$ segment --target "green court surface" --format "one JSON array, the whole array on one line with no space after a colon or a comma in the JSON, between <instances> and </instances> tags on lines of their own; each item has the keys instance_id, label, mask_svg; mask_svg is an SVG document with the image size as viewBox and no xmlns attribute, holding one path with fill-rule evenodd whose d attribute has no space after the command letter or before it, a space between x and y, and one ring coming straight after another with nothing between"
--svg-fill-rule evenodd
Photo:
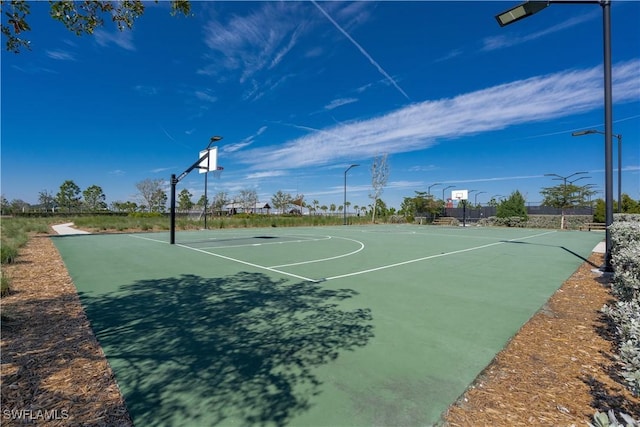
<instances>
[{"instance_id":1,"label":"green court surface","mask_svg":"<svg viewBox=\"0 0 640 427\"><path fill-rule=\"evenodd\" d=\"M412 226L398 226L232 229L176 233L176 245L169 245L169 233L67 236L53 238L74 281L94 331L114 371L134 423L139 426L285 426L424 426L439 423L442 414L465 390L507 342L587 258L604 233L500 228Z\"/></svg>"}]
</instances>

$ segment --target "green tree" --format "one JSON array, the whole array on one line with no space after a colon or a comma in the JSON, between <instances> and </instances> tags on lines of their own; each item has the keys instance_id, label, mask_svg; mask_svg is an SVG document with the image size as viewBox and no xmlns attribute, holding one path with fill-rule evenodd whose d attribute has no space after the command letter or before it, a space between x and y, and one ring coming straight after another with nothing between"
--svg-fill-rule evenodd
<instances>
[{"instance_id":1,"label":"green tree","mask_svg":"<svg viewBox=\"0 0 640 427\"><path fill-rule=\"evenodd\" d=\"M0 195L0 212L2 215L6 215L10 213L10 207L9 202L4 195Z\"/></svg>"},{"instance_id":2,"label":"green tree","mask_svg":"<svg viewBox=\"0 0 640 427\"><path fill-rule=\"evenodd\" d=\"M116 25L120 31L133 28L135 20L142 16L145 10L145 5L142 0L110 1L82 0L84 1L50 1L50 16L61 23L70 31L79 36L86 34L93 34L96 29L104 25L104 17L110 18ZM3 1L2 5L4 13L0 27L2 33L6 40L6 49L18 54L22 48L30 48L30 41L23 38L23 33L32 30L27 20L30 13L30 4L22 0ZM186 16L190 15L191 7L190 1L180 0L172 0L171 5L172 16L180 13Z\"/></svg>"},{"instance_id":3,"label":"green tree","mask_svg":"<svg viewBox=\"0 0 640 427\"><path fill-rule=\"evenodd\" d=\"M245 213L249 213L253 212L258 201L258 197L256 191L252 189L241 189L239 196L239 201Z\"/></svg>"},{"instance_id":4,"label":"green tree","mask_svg":"<svg viewBox=\"0 0 640 427\"><path fill-rule=\"evenodd\" d=\"M216 193L213 199L212 206L214 213L216 213L220 214L227 203L229 203L229 199L227 193L223 191L219 191L221 192Z\"/></svg>"},{"instance_id":5,"label":"green tree","mask_svg":"<svg viewBox=\"0 0 640 427\"><path fill-rule=\"evenodd\" d=\"M46 212L50 212L54 210L56 206L55 197L52 192L46 190L42 190L38 196L38 201L42 209Z\"/></svg>"},{"instance_id":6,"label":"green tree","mask_svg":"<svg viewBox=\"0 0 640 427\"><path fill-rule=\"evenodd\" d=\"M626 213L640 213L640 201L633 200L628 194L624 193L620 196L622 196L621 207L621 212Z\"/></svg>"},{"instance_id":7,"label":"green tree","mask_svg":"<svg viewBox=\"0 0 640 427\"><path fill-rule=\"evenodd\" d=\"M381 195L387 182L389 175L389 168L387 162L387 154L374 158L371 169L372 179L372 192L368 195L373 201L373 206L378 206L377 201ZM373 209L372 218L372 222L375 222L375 218L377 209Z\"/></svg>"},{"instance_id":8,"label":"green tree","mask_svg":"<svg viewBox=\"0 0 640 427\"><path fill-rule=\"evenodd\" d=\"M540 193L544 198L542 204L544 206L549 206L565 210L578 207L588 206L589 204L590 197L594 195L596 192L585 186L578 186L574 184L561 184L556 186L543 188Z\"/></svg>"},{"instance_id":9,"label":"green tree","mask_svg":"<svg viewBox=\"0 0 640 427\"><path fill-rule=\"evenodd\" d=\"M10 208L12 213L27 212L31 208L30 204L20 199L13 199L10 203Z\"/></svg>"},{"instance_id":10,"label":"green tree","mask_svg":"<svg viewBox=\"0 0 640 427\"><path fill-rule=\"evenodd\" d=\"M372 209L372 222L374 217L383 218L384 218L388 216L389 212L385 202L381 199L378 198L376 201L375 209Z\"/></svg>"},{"instance_id":11,"label":"green tree","mask_svg":"<svg viewBox=\"0 0 640 427\"><path fill-rule=\"evenodd\" d=\"M153 206L157 206L158 202L156 199L160 193L164 193L163 186L164 181L160 179L147 179L140 182L136 183L136 187L138 190L142 199L144 200L147 209L151 211ZM166 200L166 193L165 198Z\"/></svg>"},{"instance_id":12,"label":"green tree","mask_svg":"<svg viewBox=\"0 0 640 427\"><path fill-rule=\"evenodd\" d=\"M570 183L564 183L556 186L543 188L540 193L544 198L542 204L544 206L549 206L561 209L561 229L564 229L565 219L565 213L567 209L588 206L591 204L590 199L596 192L592 190L587 186L580 186Z\"/></svg>"},{"instance_id":13,"label":"green tree","mask_svg":"<svg viewBox=\"0 0 640 427\"><path fill-rule=\"evenodd\" d=\"M413 217L423 215L428 215L433 217L442 211L442 201L434 200L433 195L430 195L424 192L415 191L416 195L413 197L406 197L404 198L400 208L400 213L406 217Z\"/></svg>"},{"instance_id":14,"label":"green tree","mask_svg":"<svg viewBox=\"0 0 640 427\"><path fill-rule=\"evenodd\" d=\"M186 189L182 189L178 196L178 210L183 212L187 212L193 208L194 204L191 199L193 195Z\"/></svg>"},{"instance_id":15,"label":"green tree","mask_svg":"<svg viewBox=\"0 0 640 427\"><path fill-rule=\"evenodd\" d=\"M112 210L116 211L117 212L123 212L132 213L137 211L138 207L136 203L131 201L122 202L120 201L115 201L111 203Z\"/></svg>"},{"instance_id":16,"label":"green tree","mask_svg":"<svg viewBox=\"0 0 640 427\"><path fill-rule=\"evenodd\" d=\"M328 209L329 208L325 205L321 205L320 208L321 211L323 211L323 214L326 215L326 213Z\"/></svg>"},{"instance_id":17,"label":"green tree","mask_svg":"<svg viewBox=\"0 0 640 427\"><path fill-rule=\"evenodd\" d=\"M86 189L82 192L84 200L84 204L90 212L93 212L107 209L106 197L101 187L96 185L92 185Z\"/></svg>"},{"instance_id":18,"label":"green tree","mask_svg":"<svg viewBox=\"0 0 640 427\"><path fill-rule=\"evenodd\" d=\"M152 212L164 213L166 211L166 207L168 198L166 192L162 188L158 188L153 194L150 200L149 209Z\"/></svg>"},{"instance_id":19,"label":"green tree","mask_svg":"<svg viewBox=\"0 0 640 427\"><path fill-rule=\"evenodd\" d=\"M518 217L526 221L528 217L524 198L520 192L516 190L506 199L505 199L497 206L496 213L496 217L503 218Z\"/></svg>"},{"instance_id":20,"label":"green tree","mask_svg":"<svg viewBox=\"0 0 640 427\"><path fill-rule=\"evenodd\" d=\"M79 187L71 180L66 180L60 187L59 191L56 196L56 203L62 208L66 208L69 213L74 209L78 208L81 200L80 195L81 191Z\"/></svg>"},{"instance_id":21,"label":"green tree","mask_svg":"<svg viewBox=\"0 0 640 427\"><path fill-rule=\"evenodd\" d=\"M606 204L604 200L602 199L598 199L595 201L595 205L593 213L593 218L594 222L606 223Z\"/></svg>"},{"instance_id":22,"label":"green tree","mask_svg":"<svg viewBox=\"0 0 640 427\"><path fill-rule=\"evenodd\" d=\"M280 190L274 194L271 199L272 204L274 209L275 209L282 213L286 213L290 204L292 203L292 197L289 193L285 193Z\"/></svg>"}]
</instances>

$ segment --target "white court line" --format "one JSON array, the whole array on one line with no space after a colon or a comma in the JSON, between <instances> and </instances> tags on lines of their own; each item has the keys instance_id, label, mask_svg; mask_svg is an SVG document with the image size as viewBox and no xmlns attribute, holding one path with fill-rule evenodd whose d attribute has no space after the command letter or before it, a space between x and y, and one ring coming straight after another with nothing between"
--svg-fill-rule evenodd
<instances>
[{"instance_id":1,"label":"white court line","mask_svg":"<svg viewBox=\"0 0 640 427\"><path fill-rule=\"evenodd\" d=\"M305 261L294 263L279 265L272 266L269 268L277 268L307 264L320 262L337 259L355 254L363 250L365 246L362 242L352 239L341 237L333 236L335 238L352 241L360 244L360 248L354 251L344 254L332 257L307 261Z\"/></svg>"},{"instance_id":2,"label":"white court line","mask_svg":"<svg viewBox=\"0 0 640 427\"><path fill-rule=\"evenodd\" d=\"M230 248L251 247L271 245L280 245L292 243L301 243L322 241L331 239L331 236L326 236L322 238L303 239L297 240L275 242L259 243L242 244L236 245L212 246L200 248L203 249L225 249ZM251 236L246 238L252 238ZM281 235L277 237L282 237Z\"/></svg>"},{"instance_id":3,"label":"white court line","mask_svg":"<svg viewBox=\"0 0 640 427\"><path fill-rule=\"evenodd\" d=\"M246 265L251 266L255 268L262 269L273 272L307 281L314 282L318 282L317 280L308 278L291 273L285 272L271 267L267 267L252 263L230 257L210 252L200 249L194 248L180 244L176 244L176 246L195 251L200 252L212 256L243 264Z\"/></svg>"},{"instance_id":4,"label":"white court line","mask_svg":"<svg viewBox=\"0 0 640 427\"><path fill-rule=\"evenodd\" d=\"M272 267L267 267L218 254L213 253L200 249L180 244L176 244L175 246L191 250L231 261L250 266L256 268L265 270L292 277L306 281L313 282L318 282L318 280L312 279L302 276L278 270ZM134 235L130 235L128 236L159 243L163 243L168 244L168 242Z\"/></svg>"},{"instance_id":5,"label":"white court line","mask_svg":"<svg viewBox=\"0 0 640 427\"><path fill-rule=\"evenodd\" d=\"M461 253L473 251L513 241L525 240L549 234L556 233L556 230L519 238L510 239L465 249L438 254L392 264L355 272L324 278L325 281L358 275L364 274L381 270L395 267L417 262Z\"/></svg>"},{"instance_id":6,"label":"white court line","mask_svg":"<svg viewBox=\"0 0 640 427\"><path fill-rule=\"evenodd\" d=\"M140 236L138 235L128 234L127 236L134 238L136 238L149 241L160 243L168 244L169 242L162 240L153 239L145 237Z\"/></svg>"}]
</instances>

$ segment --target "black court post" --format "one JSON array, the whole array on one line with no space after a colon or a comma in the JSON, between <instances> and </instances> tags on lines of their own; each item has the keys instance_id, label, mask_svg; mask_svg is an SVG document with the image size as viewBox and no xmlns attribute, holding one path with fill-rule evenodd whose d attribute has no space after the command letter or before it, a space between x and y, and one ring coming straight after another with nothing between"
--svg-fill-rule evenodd
<instances>
[{"instance_id":1,"label":"black court post","mask_svg":"<svg viewBox=\"0 0 640 427\"><path fill-rule=\"evenodd\" d=\"M171 208L170 209L170 244L175 244L175 201L177 180L175 174L171 174L171 183L170 204Z\"/></svg>"},{"instance_id":2,"label":"black court post","mask_svg":"<svg viewBox=\"0 0 640 427\"><path fill-rule=\"evenodd\" d=\"M221 140L223 138L219 136L213 136L211 138L209 146L202 156L193 164L190 167L177 177L173 173L171 176L171 186L170 209L170 244L175 244L175 209L176 199L175 195L176 191L176 185L194 169L202 167L199 165L206 160L209 160L210 148L212 142ZM209 168L205 166L204 168Z\"/></svg>"}]
</instances>

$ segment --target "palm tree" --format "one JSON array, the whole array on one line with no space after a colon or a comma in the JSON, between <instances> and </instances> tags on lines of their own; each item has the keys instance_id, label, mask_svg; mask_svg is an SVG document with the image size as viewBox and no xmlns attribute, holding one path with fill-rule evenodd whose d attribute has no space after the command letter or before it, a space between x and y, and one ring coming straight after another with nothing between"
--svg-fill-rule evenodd
<instances>
[{"instance_id":1,"label":"palm tree","mask_svg":"<svg viewBox=\"0 0 640 427\"><path fill-rule=\"evenodd\" d=\"M336 209L336 205L333 203L332 203L329 208L329 209L333 216L334 212L335 214Z\"/></svg>"},{"instance_id":2,"label":"palm tree","mask_svg":"<svg viewBox=\"0 0 640 427\"><path fill-rule=\"evenodd\" d=\"M322 210L324 214L325 216L326 214L326 213L328 209L329 208L325 205L321 205L323 206L320 206L320 210Z\"/></svg>"}]
</instances>

